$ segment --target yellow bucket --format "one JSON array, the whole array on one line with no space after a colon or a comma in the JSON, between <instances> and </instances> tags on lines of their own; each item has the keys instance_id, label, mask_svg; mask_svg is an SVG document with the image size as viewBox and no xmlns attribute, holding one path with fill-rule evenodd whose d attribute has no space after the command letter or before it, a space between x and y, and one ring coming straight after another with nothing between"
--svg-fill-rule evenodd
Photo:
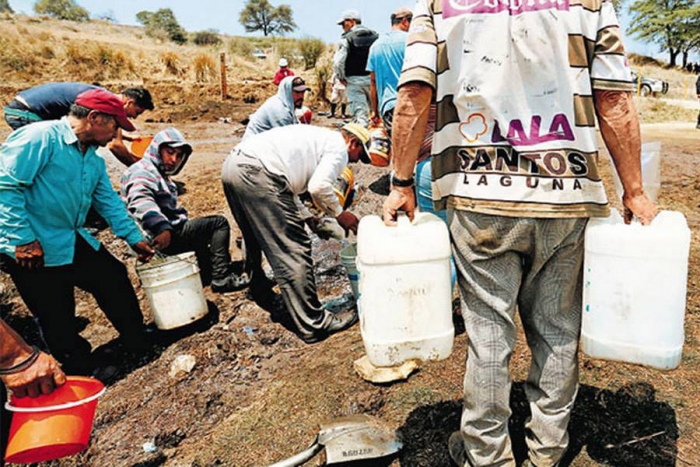
<instances>
[{"instance_id":1,"label":"yellow bucket","mask_svg":"<svg viewBox=\"0 0 700 467\"><path fill-rule=\"evenodd\" d=\"M369 154L372 166L385 167L389 165L391 158L391 140L383 124L370 129Z\"/></svg>"},{"instance_id":2,"label":"yellow bucket","mask_svg":"<svg viewBox=\"0 0 700 467\"><path fill-rule=\"evenodd\" d=\"M333 186L334 192L335 192L339 202L343 209L347 209L351 203L349 197L354 188L354 175L351 169L347 165L336 179ZM320 209L322 208L314 201L315 206ZM348 206L345 206L347 202Z\"/></svg>"},{"instance_id":3,"label":"yellow bucket","mask_svg":"<svg viewBox=\"0 0 700 467\"><path fill-rule=\"evenodd\" d=\"M151 136L147 136L145 137L141 137L133 140L131 144L131 149L132 153L140 158L143 157L146 150L154 138Z\"/></svg>"}]
</instances>

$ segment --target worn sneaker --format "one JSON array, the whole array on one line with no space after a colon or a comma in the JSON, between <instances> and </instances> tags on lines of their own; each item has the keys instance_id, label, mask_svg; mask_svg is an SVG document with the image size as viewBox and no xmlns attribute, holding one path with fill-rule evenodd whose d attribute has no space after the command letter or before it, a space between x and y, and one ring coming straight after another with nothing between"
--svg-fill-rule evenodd
<instances>
[{"instance_id":1,"label":"worn sneaker","mask_svg":"<svg viewBox=\"0 0 700 467\"><path fill-rule=\"evenodd\" d=\"M357 321L358 317L357 313L355 309L351 309L333 315L333 317L331 321L328 325L325 330L328 334L332 334L340 331L350 327Z\"/></svg>"},{"instance_id":2,"label":"worn sneaker","mask_svg":"<svg viewBox=\"0 0 700 467\"><path fill-rule=\"evenodd\" d=\"M212 279L211 286L212 291L218 293L227 293L241 290L249 285L250 281L246 274L239 275L231 272L229 275L219 279Z\"/></svg>"},{"instance_id":3,"label":"worn sneaker","mask_svg":"<svg viewBox=\"0 0 700 467\"><path fill-rule=\"evenodd\" d=\"M465 449L464 445L464 441L460 431L454 431L450 436L448 442L448 449L450 457L453 462L460 467L469 467L470 465L467 458Z\"/></svg>"},{"instance_id":4,"label":"worn sneaker","mask_svg":"<svg viewBox=\"0 0 700 467\"><path fill-rule=\"evenodd\" d=\"M311 335L306 336L304 335L299 335L299 338L306 343L309 344L320 342L324 340L332 334L348 328L352 326L357 321L358 317L357 313L353 308L333 315L332 319L326 328L318 331Z\"/></svg>"}]
</instances>

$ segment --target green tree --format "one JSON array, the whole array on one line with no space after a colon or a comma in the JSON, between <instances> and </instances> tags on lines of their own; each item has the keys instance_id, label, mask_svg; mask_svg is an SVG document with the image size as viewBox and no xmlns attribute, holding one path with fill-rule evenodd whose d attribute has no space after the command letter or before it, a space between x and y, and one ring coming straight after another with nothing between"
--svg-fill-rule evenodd
<instances>
[{"instance_id":1,"label":"green tree","mask_svg":"<svg viewBox=\"0 0 700 467\"><path fill-rule=\"evenodd\" d=\"M77 21L85 21L89 20L89 14L86 9L76 4L74 0L38 0L34 5L33 9L37 14L46 15L57 19Z\"/></svg>"},{"instance_id":2,"label":"green tree","mask_svg":"<svg viewBox=\"0 0 700 467\"><path fill-rule=\"evenodd\" d=\"M627 32L645 42L658 44L662 50L668 51L670 65L675 66L679 55L688 47L689 35L688 27L692 18L685 17L686 12L696 7L693 0L635 0L629 7L631 18L630 26Z\"/></svg>"},{"instance_id":3,"label":"green tree","mask_svg":"<svg viewBox=\"0 0 700 467\"><path fill-rule=\"evenodd\" d=\"M10 6L8 0L0 0L0 13L4 12L13 13L15 13L14 12Z\"/></svg>"},{"instance_id":4,"label":"green tree","mask_svg":"<svg viewBox=\"0 0 700 467\"><path fill-rule=\"evenodd\" d=\"M324 51L326 47L325 43L320 39L307 37L299 40L298 43L299 51L304 60L305 69L307 70L315 67L318 60Z\"/></svg>"},{"instance_id":5,"label":"green tree","mask_svg":"<svg viewBox=\"0 0 700 467\"><path fill-rule=\"evenodd\" d=\"M688 9L678 11L680 26L679 25L680 35L684 43L681 47L682 59L682 66L685 68L688 63L689 56L693 51L700 52L700 4L697 4Z\"/></svg>"},{"instance_id":6,"label":"green tree","mask_svg":"<svg viewBox=\"0 0 700 467\"><path fill-rule=\"evenodd\" d=\"M147 35L158 38L165 36L170 40L179 44L187 43L186 32L180 25L171 9L167 8L165 9L160 9L155 12L146 11L142 11L136 14L136 18L138 22L144 25Z\"/></svg>"},{"instance_id":7,"label":"green tree","mask_svg":"<svg viewBox=\"0 0 700 467\"><path fill-rule=\"evenodd\" d=\"M194 37L192 41L197 45L204 46L214 45L218 45L222 42L217 30L208 30L195 33Z\"/></svg>"},{"instance_id":8,"label":"green tree","mask_svg":"<svg viewBox=\"0 0 700 467\"><path fill-rule=\"evenodd\" d=\"M280 5L278 8L271 5L268 0L248 0L240 14L239 21L245 28L246 32L251 32L262 31L265 36L278 34L283 35L294 30L297 26L293 19L293 15L291 7L287 5Z\"/></svg>"}]
</instances>

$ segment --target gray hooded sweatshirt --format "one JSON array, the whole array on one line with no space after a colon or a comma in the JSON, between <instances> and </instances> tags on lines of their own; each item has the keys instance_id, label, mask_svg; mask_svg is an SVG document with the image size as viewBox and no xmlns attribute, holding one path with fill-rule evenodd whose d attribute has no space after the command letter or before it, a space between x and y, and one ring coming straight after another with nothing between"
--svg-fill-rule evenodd
<instances>
[{"instance_id":1,"label":"gray hooded sweatshirt","mask_svg":"<svg viewBox=\"0 0 700 467\"><path fill-rule=\"evenodd\" d=\"M249 123L243 136L242 141L252 135L264 132L273 128L299 123L295 113L292 84L294 77L290 76L283 79L280 84L276 95L268 99L255 113L251 115Z\"/></svg>"}]
</instances>

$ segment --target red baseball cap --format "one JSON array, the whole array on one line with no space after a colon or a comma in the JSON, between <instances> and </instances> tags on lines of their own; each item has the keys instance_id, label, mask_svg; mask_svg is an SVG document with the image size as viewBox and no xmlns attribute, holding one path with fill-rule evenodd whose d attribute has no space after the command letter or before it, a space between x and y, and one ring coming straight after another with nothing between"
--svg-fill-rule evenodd
<instances>
[{"instance_id":1,"label":"red baseball cap","mask_svg":"<svg viewBox=\"0 0 700 467\"><path fill-rule=\"evenodd\" d=\"M131 132L137 130L129 120L124 109L124 104L121 99L114 94L104 89L93 89L84 92L77 96L75 103L82 106L114 117L119 127L126 131Z\"/></svg>"}]
</instances>

